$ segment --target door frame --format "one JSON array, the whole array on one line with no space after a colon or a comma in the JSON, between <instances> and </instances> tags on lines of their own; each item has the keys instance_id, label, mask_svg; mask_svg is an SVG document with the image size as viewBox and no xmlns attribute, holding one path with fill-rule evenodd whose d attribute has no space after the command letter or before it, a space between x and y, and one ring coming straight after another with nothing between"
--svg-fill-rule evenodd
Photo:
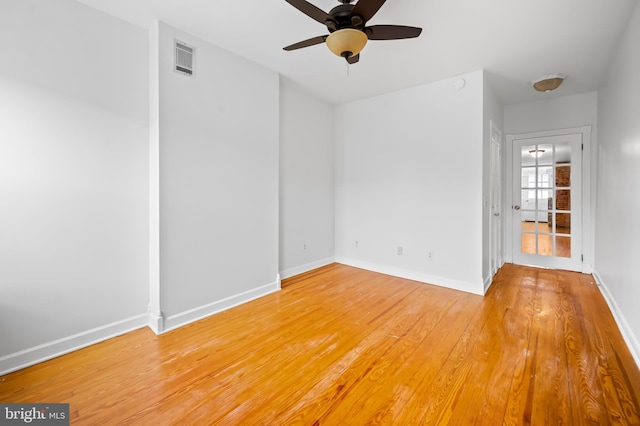
<instances>
[{"instance_id":1,"label":"door frame","mask_svg":"<svg viewBox=\"0 0 640 426\"><path fill-rule=\"evenodd\" d=\"M490 237L489 242L489 255L490 275L492 279L504 263L504 213L503 204L505 172L503 165L503 131L490 119L490 183L489 198L490 206L489 233ZM494 165L494 160L493 151L495 145L497 147L498 157L498 162ZM494 189L494 184L497 183L499 187L496 195ZM498 172L496 177L496 167ZM497 177L498 181L494 181Z\"/></svg>"},{"instance_id":2,"label":"door frame","mask_svg":"<svg viewBox=\"0 0 640 426\"><path fill-rule=\"evenodd\" d=\"M573 134L581 134L582 138L582 204L581 236L582 244L582 273L592 273L593 269L592 255L593 251L592 242L593 229L592 220L593 213L592 194L592 186L591 126L580 127L515 134L507 134L506 139L506 169L504 174L506 181L506 202L503 210L505 214L504 227L504 258L507 263L513 263L513 217L512 210L515 203L513 199L513 167L513 146L514 140L566 135Z\"/></svg>"}]
</instances>

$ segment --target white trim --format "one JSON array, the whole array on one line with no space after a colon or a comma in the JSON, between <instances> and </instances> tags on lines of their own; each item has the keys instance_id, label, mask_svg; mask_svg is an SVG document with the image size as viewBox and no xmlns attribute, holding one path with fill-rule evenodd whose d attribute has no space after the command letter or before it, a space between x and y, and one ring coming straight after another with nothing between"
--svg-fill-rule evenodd
<instances>
[{"instance_id":1,"label":"white trim","mask_svg":"<svg viewBox=\"0 0 640 426\"><path fill-rule=\"evenodd\" d=\"M621 332L622 336L628 347L638 367L640 368L640 341L629 325L610 291L601 276L595 270L592 274L612 313L616 323Z\"/></svg>"},{"instance_id":2,"label":"white trim","mask_svg":"<svg viewBox=\"0 0 640 426\"><path fill-rule=\"evenodd\" d=\"M343 257L336 257L335 262L375 272L398 277L456 290L483 296L483 293L479 292L478 289L484 288L484 280L480 280L476 283L467 282L419 272L367 262L355 259Z\"/></svg>"},{"instance_id":3,"label":"white trim","mask_svg":"<svg viewBox=\"0 0 640 426\"><path fill-rule=\"evenodd\" d=\"M499 259L499 266L495 271L491 271L489 277L485 277L484 282L483 280L484 288L484 292L485 296L492 283L493 283L493 279L498 272L504 265L505 262L503 260Z\"/></svg>"},{"instance_id":4,"label":"white trim","mask_svg":"<svg viewBox=\"0 0 640 426\"><path fill-rule=\"evenodd\" d=\"M86 347L112 338L141 328L147 326L147 314L142 314L109 324L88 330L66 337L39 345L17 352L9 354L0 358L0 376L13 372Z\"/></svg>"},{"instance_id":5,"label":"white trim","mask_svg":"<svg viewBox=\"0 0 640 426\"><path fill-rule=\"evenodd\" d=\"M176 314L165 317L164 328L161 333L164 333L215 314L270 294L280 290L277 280L273 282L220 300L219 300Z\"/></svg>"},{"instance_id":6,"label":"white trim","mask_svg":"<svg viewBox=\"0 0 640 426\"><path fill-rule=\"evenodd\" d=\"M493 276L496 274L492 273L491 276L487 277L484 279L483 284L484 293L485 295L491 285L493 280Z\"/></svg>"},{"instance_id":7,"label":"white trim","mask_svg":"<svg viewBox=\"0 0 640 426\"><path fill-rule=\"evenodd\" d=\"M490 152L489 191L489 275L484 281L484 291L485 295L493 277L501 267L504 249L504 195L503 144L503 134L501 129L495 124L493 120L490 120L489 154ZM494 186L495 182L494 180L495 168L497 168L499 189L498 199L495 201ZM494 144L497 145L498 153L498 163L494 165ZM496 204L498 212L493 211ZM497 142L494 138L494 133L497 137ZM498 215L496 220L495 217L496 212ZM497 227L495 221L499 222Z\"/></svg>"},{"instance_id":8,"label":"white trim","mask_svg":"<svg viewBox=\"0 0 640 426\"><path fill-rule=\"evenodd\" d=\"M164 329L164 318L161 312L159 315L155 314L150 310L148 313L148 325L155 334L158 335L162 333Z\"/></svg>"},{"instance_id":9,"label":"white trim","mask_svg":"<svg viewBox=\"0 0 640 426\"><path fill-rule=\"evenodd\" d=\"M316 269L336 262L334 257L327 257L329 258L322 259L302 265L285 270L280 272L280 276L285 279Z\"/></svg>"},{"instance_id":10,"label":"white trim","mask_svg":"<svg viewBox=\"0 0 640 426\"><path fill-rule=\"evenodd\" d=\"M159 40L160 36L159 21L155 20L149 30L149 131L148 158L149 162L148 201L148 211L149 227L148 246L149 294L149 327L158 335L163 329L160 295L161 291L160 286L160 93L160 77Z\"/></svg>"},{"instance_id":11,"label":"white trim","mask_svg":"<svg viewBox=\"0 0 640 426\"><path fill-rule=\"evenodd\" d=\"M505 137L505 167L503 177L505 192L505 205L503 205L503 224L504 228L503 241L503 253L505 262L513 264L513 207L514 203L513 198L513 147L514 140L518 137L508 133Z\"/></svg>"}]
</instances>

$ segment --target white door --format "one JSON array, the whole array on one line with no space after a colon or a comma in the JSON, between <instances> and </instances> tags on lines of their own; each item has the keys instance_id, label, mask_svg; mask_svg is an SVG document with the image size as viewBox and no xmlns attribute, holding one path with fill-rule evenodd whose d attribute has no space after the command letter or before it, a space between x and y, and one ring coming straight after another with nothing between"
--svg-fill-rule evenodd
<instances>
[{"instance_id":1,"label":"white door","mask_svg":"<svg viewBox=\"0 0 640 426\"><path fill-rule=\"evenodd\" d=\"M512 217L512 236L513 263L519 264L578 271L582 271L582 198L582 133L518 139L513 138Z\"/></svg>"},{"instance_id":2,"label":"white door","mask_svg":"<svg viewBox=\"0 0 640 426\"><path fill-rule=\"evenodd\" d=\"M503 258L502 251L502 218L501 214L502 208L502 189L501 156L501 149L502 133L491 121L491 161L490 165L491 181L490 203L491 207L490 232L490 259L491 275L494 276L502 265Z\"/></svg>"}]
</instances>

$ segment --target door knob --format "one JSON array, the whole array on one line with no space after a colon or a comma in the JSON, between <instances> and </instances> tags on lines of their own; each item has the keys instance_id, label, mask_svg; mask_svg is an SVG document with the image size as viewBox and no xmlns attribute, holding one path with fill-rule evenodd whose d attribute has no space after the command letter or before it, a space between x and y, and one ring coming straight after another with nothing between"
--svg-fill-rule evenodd
<instances>
[{"instance_id":1,"label":"door knob","mask_svg":"<svg viewBox=\"0 0 640 426\"><path fill-rule=\"evenodd\" d=\"M520 210L521 206L520 208L520 205L517 205L513 206L513 209L516 210Z\"/></svg>"}]
</instances>

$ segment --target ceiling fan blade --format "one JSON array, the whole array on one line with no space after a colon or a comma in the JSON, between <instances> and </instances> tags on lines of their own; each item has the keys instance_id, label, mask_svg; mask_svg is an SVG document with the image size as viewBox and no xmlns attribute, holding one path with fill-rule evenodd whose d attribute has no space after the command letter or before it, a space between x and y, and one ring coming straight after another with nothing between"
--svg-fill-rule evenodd
<instances>
[{"instance_id":1,"label":"ceiling fan blade","mask_svg":"<svg viewBox=\"0 0 640 426\"><path fill-rule=\"evenodd\" d=\"M377 12L385 2L387 0L359 0L354 7L351 14L352 16L357 15L361 16L365 22L371 19Z\"/></svg>"},{"instance_id":2,"label":"ceiling fan blade","mask_svg":"<svg viewBox=\"0 0 640 426\"><path fill-rule=\"evenodd\" d=\"M284 0L308 16L325 26L327 21L336 22L332 16L305 0Z\"/></svg>"},{"instance_id":3,"label":"ceiling fan blade","mask_svg":"<svg viewBox=\"0 0 640 426\"><path fill-rule=\"evenodd\" d=\"M358 62L360 58L360 54L356 54L358 55L351 56L347 58L347 62L350 64L354 64Z\"/></svg>"},{"instance_id":4,"label":"ceiling fan blade","mask_svg":"<svg viewBox=\"0 0 640 426\"><path fill-rule=\"evenodd\" d=\"M374 25L365 29L366 34L367 32L369 40L387 40L413 38L417 37L422 33L422 28L396 25Z\"/></svg>"},{"instance_id":5,"label":"ceiling fan blade","mask_svg":"<svg viewBox=\"0 0 640 426\"><path fill-rule=\"evenodd\" d=\"M319 36L315 37L302 41L293 44L283 48L285 51L289 51L298 49L311 46L318 44L324 43L326 41L327 35L323 35L325 36Z\"/></svg>"}]
</instances>

